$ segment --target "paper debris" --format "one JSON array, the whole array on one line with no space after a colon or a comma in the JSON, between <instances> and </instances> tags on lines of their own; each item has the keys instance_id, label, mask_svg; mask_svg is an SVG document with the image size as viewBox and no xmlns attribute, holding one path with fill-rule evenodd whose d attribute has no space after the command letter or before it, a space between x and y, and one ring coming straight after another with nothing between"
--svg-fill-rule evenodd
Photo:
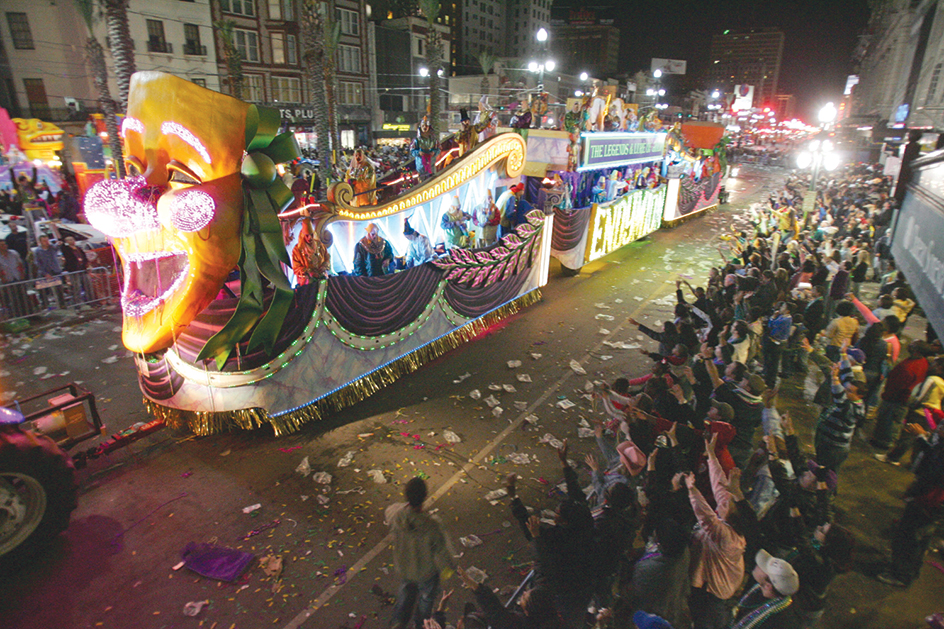
<instances>
[{"instance_id":1,"label":"paper debris","mask_svg":"<svg viewBox=\"0 0 944 629\"><path fill-rule=\"evenodd\" d=\"M634 296L634 298L635 300L640 302L644 300L644 298L640 296Z\"/></svg>"},{"instance_id":2,"label":"paper debris","mask_svg":"<svg viewBox=\"0 0 944 629\"><path fill-rule=\"evenodd\" d=\"M47 367L43 366L39 367L37 367L33 369L33 375L39 376L47 372Z\"/></svg>"},{"instance_id":3,"label":"paper debris","mask_svg":"<svg viewBox=\"0 0 944 629\"><path fill-rule=\"evenodd\" d=\"M474 535L468 535L470 536L460 537L460 541L462 545L468 548L471 548L482 545L482 540L478 537Z\"/></svg>"},{"instance_id":4,"label":"paper debris","mask_svg":"<svg viewBox=\"0 0 944 629\"><path fill-rule=\"evenodd\" d=\"M577 405L570 400L565 398L557 402L556 406L562 409L567 410Z\"/></svg>"},{"instance_id":5,"label":"paper debris","mask_svg":"<svg viewBox=\"0 0 944 629\"><path fill-rule=\"evenodd\" d=\"M615 318L611 315L603 314L601 313L594 316L595 320L600 320L613 321L614 319Z\"/></svg>"},{"instance_id":6,"label":"paper debris","mask_svg":"<svg viewBox=\"0 0 944 629\"><path fill-rule=\"evenodd\" d=\"M492 415L496 417L500 417L503 413L504 411L502 407L498 406L497 406L492 409Z\"/></svg>"},{"instance_id":7,"label":"paper debris","mask_svg":"<svg viewBox=\"0 0 944 629\"><path fill-rule=\"evenodd\" d=\"M554 437L551 433L547 433L540 439L539 439L538 443L546 443L552 447L558 449L563 446L563 442Z\"/></svg>"},{"instance_id":8,"label":"paper debris","mask_svg":"<svg viewBox=\"0 0 944 629\"><path fill-rule=\"evenodd\" d=\"M322 471L317 473L312 477L314 482L324 485L329 485L332 480L332 475L326 472Z\"/></svg>"},{"instance_id":9,"label":"paper debris","mask_svg":"<svg viewBox=\"0 0 944 629\"><path fill-rule=\"evenodd\" d=\"M325 494L318 494L316 497L316 502L321 505L325 505L329 503L330 502L330 498L329 497L324 495Z\"/></svg>"},{"instance_id":10,"label":"paper debris","mask_svg":"<svg viewBox=\"0 0 944 629\"><path fill-rule=\"evenodd\" d=\"M344 495L353 493L362 494L367 493L363 488L358 486L351 489L340 491L334 492L338 495Z\"/></svg>"},{"instance_id":11,"label":"paper debris","mask_svg":"<svg viewBox=\"0 0 944 629\"><path fill-rule=\"evenodd\" d=\"M529 424L534 425L538 423L539 419L537 415L533 414L528 414L524 419L524 421L528 422Z\"/></svg>"},{"instance_id":12,"label":"paper debris","mask_svg":"<svg viewBox=\"0 0 944 629\"><path fill-rule=\"evenodd\" d=\"M617 304L622 304L623 302L623 300L618 298L613 301Z\"/></svg>"},{"instance_id":13,"label":"paper debris","mask_svg":"<svg viewBox=\"0 0 944 629\"><path fill-rule=\"evenodd\" d=\"M460 443L461 441L460 437L454 432L450 430L445 430L443 433L443 438L449 443Z\"/></svg>"},{"instance_id":14,"label":"paper debris","mask_svg":"<svg viewBox=\"0 0 944 629\"><path fill-rule=\"evenodd\" d=\"M602 355L598 357L602 361L607 361L613 358L612 356L608 355Z\"/></svg>"},{"instance_id":15,"label":"paper debris","mask_svg":"<svg viewBox=\"0 0 944 629\"><path fill-rule=\"evenodd\" d=\"M465 574L471 579L477 583L482 584L489 576L483 571L473 566L469 566L469 567L465 569Z\"/></svg>"},{"instance_id":16,"label":"paper debris","mask_svg":"<svg viewBox=\"0 0 944 629\"><path fill-rule=\"evenodd\" d=\"M586 419L581 417L581 419L579 420L577 425L581 427L589 428L591 427L589 423Z\"/></svg>"},{"instance_id":17,"label":"paper debris","mask_svg":"<svg viewBox=\"0 0 944 629\"><path fill-rule=\"evenodd\" d=\"M311 472L311 468L309 462L309 458L306 456L299 464L295 469L295 473L300 473L303 477L307 477Z\"/></svg>"},{"instance_id":18,"label":"paper debris","mask_svg":"<svg viewBox=\"0 0 944 629\"><path fill-rule=\"evenodd\" d=\"M112 364L118 361L118 357L113 355L102 360L100 361L103 363L108 364Z\"/></svg>"},{"instance_id":19,"label":"paper debris","mask_svg":"<svg viewBox=\"0 0 944 629\"><path fill-rule=\"evenodd\" d=\"M523 363L519 360L509 360L507 363L508 368L513 369L520 367Z\"/></svg>"},{"instance_id":20,"label":"paper debris","mask_svg":"<svg viewBox=\"0 0 944 629\"><path fill-rule=\"evenodd\" d=\"M500 403L494 396L495 395L490 395L483 401L485 401L487 405L491 408L497 407Z\"/></svg>"},{"instance_id":21,"label":"paper debris","mask_svg":"<svg viewBox=\"0 0 944 629\"><path fill-rule=\"evenodd\" d=\"M600 328L598 332L601 336L602 335L606 336L611 334L611 331L605 328ZM604 343L609 343L605 341L604 341Z\"/></svg>"},{"instance_id":22,"label":"paper debris","mask_svg":"<svg viewBox=\"0 0 944 629\"><path fill-rule=\"evenodd\" d=\"M348 451L338 462L338 467L342 467L341 468L349 466L353 461L355 454L356 453L352 451Z\"/></svg>"},{"instance_id":23,"label":"paper debris","mask_svg":"<svg viewBox=\"0 0 944 629\"><path fill-rule=\"evenodd\" d=\"M502 387L505 392L511 393L515 393L516 389L513 385L509 384L503 384Z\"/></svg>"},{"instance_id":24,"label":"paper debris","mask_svg":"<svg viewBox=\"0 0 944 629\"><path fill-rule=\"evenodd\" d=\"M516 376L519 382L529 383L533 382L529 374L524 374L520 373Z\"/></svg>"},{"instance_id":25,"label":"paper debris","mask_svg":"<svg viewBox=\"0 0 944 629\"><path fill-rule=\"evenodd\" d=\"M537 353L530 353L531 357L535 360L540 360L538 359L542 358L543 354Z\"/></svg>"},{"instance_id":26,"label":"paper debris","mask_svg":"<svg viewBox=\"0 0 944 629\"><path fill-rule=\"evenodd\" d=\"M491 502L499 500L499 499L508 495L507 490L503 488L500 488L489 492L486 494L485 499Z\"/></svg>"},{"instance_id":27,"label":"paper debris","mask_svg":"<svg viewBox=\"0 0 944 629\"><path fill-rule=\"evenodd\" d=\"M510 454L506 456L507 460L512 463L518 465L525 465L531 463L530 458L528 454L515 452Z\"/></svg>"},{"instance_id":28,"label":"paper debris","mask_svg":"<svg viewBox=\"0 0 944 629\"><path fill-rule=\"evenodd\" d=\"M497 384L492 383L488 385L489 390L496 391L500 391L502 390L502 386Z\"/></svg>"},{"instance_id":29,"label":"paper debris","mask_svg":"<svg viewBox=\"0 0 944 629\"><path fill-rule=\"evenodd\" d=\"M454 380L453 381L454 385L462 382L468 378L471 377L471 374L467 372L465 374L458 376L458 378Z\"/></svg>"},{"instance_id":30,"label":"paper debris","mask_svg":"<svg viewBox=\"0 0 944 629\"><path fill-rule=\"evenodd\" d=\"M528 405L529 404L525 401L516 401L515 400L514 405L517 410L522 411L526 409Z\"/></svg>"},{"instance_id":31,"label":"paper debris","mask_svg":"<svg viewBox=\"0 0 944 629\"><path fill-rule=\"evenodd\" d=\"M584 438L593 437L595 432L590 428L578 427L578 438Z\"/></svg>"},{"instance_id":32,"label":"paper debris","mask_svg":"<svg viewBox=\"0 0 944 629\"><path fill-rule=\"evenodd\" d=\"M244 514L248 514L260 509L262 505L258 503L251 505L243 508L242 511Z\"/></svg>"},{"instance_id":33,"label":"paper debris","mask_svg":"<svg viewBox=\"0 0 944 629\"><path fill-rule=\"evenodd\" d=\"M569 365L572 370L576 373L580 375L585 375L586 373L585 369L581 365L577 360L571 359Z\"/></svg>"},{"instance_id":34,"label":"paper debris","mask_svg":"<svg viewBox=\"0 0 944 629\"><path fill-rule=\"evenodd\" d=\"M377 469L368 470L367 473L376 484L386 484L387 480L382 470Z\"/></svg>"},{"instance_id":35,"label":"paper debris","mask_svg":"<svg viewBox=\"0 0 944 629\"><path fill-rule=\"evenodd\" d=\"M481 394L480 390L476 389L475 389L471 391L469 395L471 399L477 400L481 399Z\"/></svg>"},{"instance_id":36,"label":"paper debris","mask_svg":"<svg viewBox=\"0 0 944 629\"><path fill-rule=\"evenodd\" d=\"M595 387L594 383L591 381L587 380L583 386L583 390L587 392L593 391Z\"/></svg>"}]
</instances>

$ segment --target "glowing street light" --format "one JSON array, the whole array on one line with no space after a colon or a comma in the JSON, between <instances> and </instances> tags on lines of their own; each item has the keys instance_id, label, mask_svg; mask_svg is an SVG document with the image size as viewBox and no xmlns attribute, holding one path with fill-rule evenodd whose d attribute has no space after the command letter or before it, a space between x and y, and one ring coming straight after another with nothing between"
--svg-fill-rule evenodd
<instances>
[{"instance_id":1,"label":"glowing street light","mask_svg":"<svg viewBox=\"0 0 944 629\"><path fill-rule=\"evenodd\" d=\"M428 77L429 73L429 72L428 68L424 67L420 67L418 71L420 76L426 78L424 77Z\"/></svg>"},{"instance_id":2,"label":"glowing street light","mask_svg":"<svg viewBox=\"0 0 944 629\"><path fill-rule=\"evenodd\" d=\"M548 33L546 29L542 27L537 31L536 36L537 40L542 43L547 41L548 37Z\"/></svg>"},{"instance_id":3,"label":"glowing street light","mask_svg":"<svg viewBox=\"0 0 944 629\"><path fill-rule=\"evenodd\" d=\"M837 113L836 107L832 102L828 102L823 108L821 108L818 114L818 118L821 124L826 125L830 124L836 119Z\"/></svg>"},{"instance_id":4,"label":"glowing street light","mask_svg":"<svg viewBox=\"0 0 944 629\"><path fill-rule=\"evenodd\" d=\"M661 69L656 69L653 73L653 77L658 79L662 77L663 73Z\"/></svg>"},{"instance_id":5,"label":"glowing street light","mask_svg":"<svg viewBox=\"0 0 944 629\"><path fill-rule=\"evenodd\" d=\"M586 72L582 72L579 76L580 81L584 82L588 81L589 77L588 73Z\"/></svg>"}]
</instances>

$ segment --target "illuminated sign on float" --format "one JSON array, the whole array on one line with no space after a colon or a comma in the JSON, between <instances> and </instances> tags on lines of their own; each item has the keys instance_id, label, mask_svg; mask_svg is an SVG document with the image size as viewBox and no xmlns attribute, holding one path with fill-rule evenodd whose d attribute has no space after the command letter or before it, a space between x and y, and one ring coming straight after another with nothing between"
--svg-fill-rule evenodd
<instances>
[{"instance_id":1,"label":"illuminated sign on float","mask_svg":"<svg viewBox=\"0 0 944 629\"><path fill-rule=\"evenodd\" d=\"M382 130L388 130L404 132L411 130L411 125L407 124L384 123L382 126Z\"/></svg>"},{"instance_id":2,"label":"illuminated sign on float","mask_svg":"<svg viewBox=\"0 0 944 629\"><path fill-rule=\"evenodd\" d=\"M505 133L476 148L456 166L455 170L449 169L444 175L419 186L410 194L399 200L377 206L353 207L349 203L353 196L351 186L344 184L336 187L336 197L332 200L337 206L336 214L343 219L354 220L374 220L411 209L416 206L433 200L469 181L501 159L506 159L505 169L507 178L518 177L524 170L526 150L526 143L517 133Z\"/></svg>"},{"instance_id":3,"label":"illuminated sign on float","mask_svg":"<svg viewBox=\"0 0 944 629\"><path fill-rule=\"evenodd\" d=\"M581 164L577 171L582 171L649 162L662 159L664 152L666 133L637 133L615 132L613 133L593 133L581 135Z\"/></svg>"},{"instance_id":4,"label":"illuminated sign on float","mask_svg":"<svg viewBox=\"0 0 944 629\"><path fill-rule=\"evenodd\" d=\"M588 241L584 262L590 262L626 245L657 230L661 225L668 186L663 185L654 190L641 190L630 193L608 204L594 204L591 211Z\"/></svg>"}]
</instances>

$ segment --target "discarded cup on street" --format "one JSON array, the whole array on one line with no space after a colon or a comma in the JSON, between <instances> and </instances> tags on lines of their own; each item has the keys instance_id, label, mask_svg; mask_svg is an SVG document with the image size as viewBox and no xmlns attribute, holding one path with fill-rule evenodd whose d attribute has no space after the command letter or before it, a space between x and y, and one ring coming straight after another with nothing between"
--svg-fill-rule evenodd
<instances>
[{"instance_id":1,"label":"discarded cup on street","mask_svg":"<svg viewBox=\"0 0 944 629\"><path fill-rule=\"evenodd\" d=\"M209 605L209 600L204 600L202 601L193 601L186 603L183 609L183 614L190 617L194 617L198 615L204 606Z\"/></svg>"}]
</instances>

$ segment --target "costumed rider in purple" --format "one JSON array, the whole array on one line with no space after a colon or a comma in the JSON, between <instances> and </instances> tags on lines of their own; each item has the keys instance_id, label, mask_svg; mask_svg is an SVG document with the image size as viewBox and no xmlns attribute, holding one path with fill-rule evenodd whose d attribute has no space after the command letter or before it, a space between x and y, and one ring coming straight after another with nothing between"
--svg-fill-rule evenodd
<instances>
[{"instance_id":1,"label":"costumed rider in purple","mask_svg":"<svg viewBox=\"0 0 944 629\"><path fill-rule=\"evenodd\" d=\"M403 233L405 237L410 243L405 260L405 267L410 268L421 265L434 258L434 252L428 237L414 230L410 224L407 218L404 224L404 229Z\"/></svg>"},{"instance_id":2,"label":"costumed rider in purple","mask_svg":"<svg viewBox=\"0 0 944 629\"><path fill-rule=\"evenodd\" d=\"M370 223L366 229L367 234L355 245L353 268L353 274L359 276L380 276L392 272L394 259L392 247L388 241L380 236L378 224Z\"/></svg>"}]
</instances>

